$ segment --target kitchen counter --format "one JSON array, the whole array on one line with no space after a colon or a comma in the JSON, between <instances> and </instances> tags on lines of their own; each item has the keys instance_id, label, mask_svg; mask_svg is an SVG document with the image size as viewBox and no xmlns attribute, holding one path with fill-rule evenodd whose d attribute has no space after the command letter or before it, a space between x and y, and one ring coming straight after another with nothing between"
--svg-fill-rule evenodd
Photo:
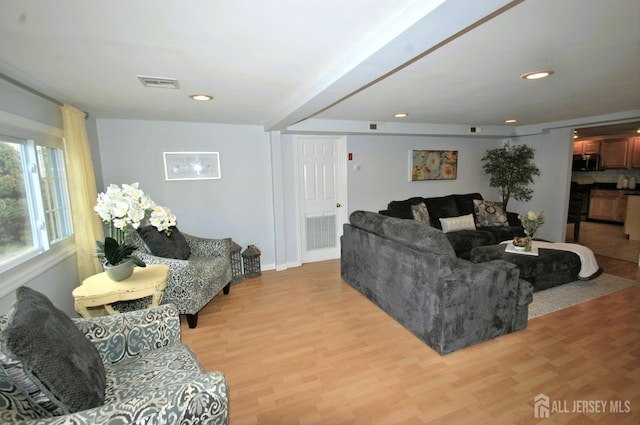
<instances>
[{"instance_id":1,"label":"kitchen counter","mask_svg":"<svg viewBox=\"0 0 640 425\"><path fill-rule=\"evenodd\" d=\"M636 185L636 189L623 188L619 189L616 186L618 185L615 183L594 183L588 186L592 189L612 190L628 192L631 194L640 194L640 190Z\"/></svg>"},{"instance_id":2,"label":"kitchen counter","mask_svg":"<svg viewBox=\"0 0 640 425\"><path fill-rule=\"evenodd\" d=\"M636 191L632 191L621 189L601 188L591 188L589 199L588 219L600 220L619 223L624 223L628 200L636 196L625 196L629 193L636 193Z\"/></svg>"},{"instance_id":3,"label":"kitchen counter","mask_svg":"<svg viewBox=\"0 0 640 425\"><path fill-rule=\"evenodd\" d=\"M640 240L640 197L636 196L629 196L626 208L626 213L624 225L624 233L628 235L630 240Z\"/></svg>"}]
</instances>

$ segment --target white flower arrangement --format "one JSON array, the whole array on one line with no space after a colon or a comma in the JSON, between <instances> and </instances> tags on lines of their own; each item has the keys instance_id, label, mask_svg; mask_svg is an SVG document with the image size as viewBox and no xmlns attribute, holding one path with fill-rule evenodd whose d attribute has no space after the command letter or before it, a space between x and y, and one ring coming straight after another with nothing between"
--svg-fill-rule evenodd
<instances>
[{"instance_id":1,"label":"white flower arrangement","mask_svg":"<svg viewBox=\"0 0 640 425\"><path fill-rule=\"evenodd\" d=\"M130 228L137 229L146 220L160 231L164 231L169 235L171 226L176 226L176 218L168 208L156 205L139 187L137 182L130 185L124 184L120 187L114 184L109 185L105 193L99 193L94 209L105 223L109 225L112 236L122 244Z\"/></svg>"},{"instance_id":2,"label":"white flower arrangement","mask_svg":"<svg viewBox=\"0 0 640 425\"><path fill-rule=\"evenodd\" d=\"M532 237L537 230L545 221L543 213L537 214L533 211L529 211L526 215L519 214L518 217L522 225L527 236Z\"/></svg>"}]
</instances>

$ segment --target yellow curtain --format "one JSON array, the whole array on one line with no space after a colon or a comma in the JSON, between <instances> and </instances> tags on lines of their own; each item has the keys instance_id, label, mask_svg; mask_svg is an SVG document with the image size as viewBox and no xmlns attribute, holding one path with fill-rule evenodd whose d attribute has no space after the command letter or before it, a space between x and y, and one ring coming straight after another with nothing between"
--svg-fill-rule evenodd
<instances>
[{"instance_id":1,"label":"yellow curtain","mask_svg":"<svg viewBox=\"0 0 640 425\"><path fill-rule=\"evenodd\" d=\"M93 209L97 198L94 170L85 125L85 113L69 105L61 106L63 118L65 156L75 237L79 277L81 282L86 278L102 271L101 264L95 255L96 247L96 241L104 239L103 227L99 218Z\"/></svg>"}]
</instances>

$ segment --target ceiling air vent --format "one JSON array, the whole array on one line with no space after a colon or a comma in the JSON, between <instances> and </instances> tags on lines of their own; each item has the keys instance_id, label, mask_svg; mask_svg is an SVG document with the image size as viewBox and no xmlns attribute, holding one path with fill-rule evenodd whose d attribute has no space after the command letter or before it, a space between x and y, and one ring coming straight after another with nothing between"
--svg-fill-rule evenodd
<instances>
[{"instance_id":1,"label":"ceiling air vent","mask_svg":"<svg viewBox=\"0 0 640 425\"><path fill-rule=\"evenodd\" d=\"M138 76L138 78L145 87L158 88L175 89L179 89L179 85L177 79L171 78L156 77L144 76Z\"/></svg>"}]
</instances>

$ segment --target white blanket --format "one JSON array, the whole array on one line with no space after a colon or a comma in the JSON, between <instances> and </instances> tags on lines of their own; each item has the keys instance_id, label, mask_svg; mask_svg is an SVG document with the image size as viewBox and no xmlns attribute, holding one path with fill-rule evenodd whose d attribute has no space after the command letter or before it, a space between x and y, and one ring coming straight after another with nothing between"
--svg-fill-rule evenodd
<instances>
[{"instance_id":1,"label":"white blanket","mask_svg":"<svg viewBox=\"0 0 640 425\"><path fill-rule=\"evenodd\" d=\"M581 261L581 268L578 276L582 279L589 279L601 270L596 260L592 250L585 246L572 243L548 242L534 240L533 245L539 248L569 251L578 255ZM501 242L501 244L512 243L512 240L510 240Z\"/></svg>"}]
</instances>

